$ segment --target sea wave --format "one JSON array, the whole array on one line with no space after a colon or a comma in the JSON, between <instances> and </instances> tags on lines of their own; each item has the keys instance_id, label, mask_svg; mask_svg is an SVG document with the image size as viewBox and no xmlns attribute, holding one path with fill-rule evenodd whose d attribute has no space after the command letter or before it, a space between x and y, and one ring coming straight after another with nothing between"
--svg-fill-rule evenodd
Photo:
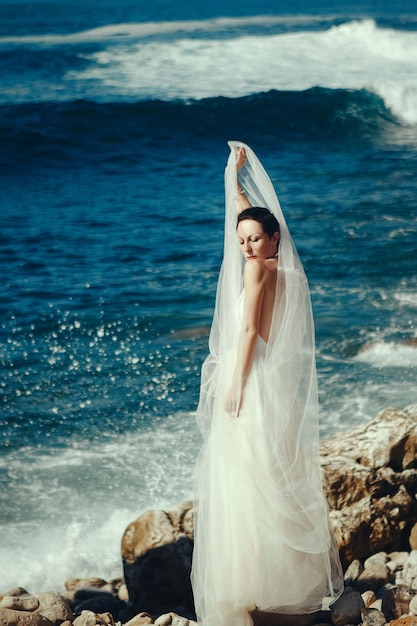
<instances>
[{"instance_id":1,"label":"sea wave","mask_svg":"<svg viewBox=\"0 0 417 626\"><path fill-rule=\"evenodd\" d=\"M380 341L365 345L355 358L359 362L365 362L379 369L386 368L414 368L417 364L417 339L401 342L390 342Z\"/></svg>"},{"instance_id":2,"label":"sea wave","mask_svg":"<svg viewBox=\"0 0 417 626\"><path fill-rule=\"evenodd\" d=\"M42 34L11 36L0 37L0 46L9 44L22 45L31 45L36 44L53 45L104 42L113 40L132 39L172 35L178 36L212 34L238 35L245 31L266 32L270 30L287 31L321 27L333 25L337 21L344 21L343 19L326 16L299 15L291 16L275 16L261 15L246 17L225 17L202 20L179 20L143 22L133 22L109 25L67 34Z\"/></svg>"},{"instance_id":3,"label":"sea wave","mask_svg":"<svg viewBox=\"0 0 417 626\"><path fill-rule=\"evenodd\" d=\"M366 91L335 90L316 88L302 92L286 92L272 91L239 98L210 98L199 100L168 102L159 100L134 103L99 103L84 101L65 103L35 103L1 107L0 138L0 166L7 170L26 163L32 167L48 164L54 167L70 162L75 166L94 161L114 163L126 159L136 161L143 158L143 153L166 142L168 136L175 145L178 141L211 142L224 142L224 136L260 137L273 143L284 136L333 137L336 127L339 137L363 131L369 132L396 125L397 121L378 96Z\"/></svg>"},{"instance_id":4,"label":"sea wave","mask_svg":"<svg viewBox=\"0 0 417 626\"><path fill-rule=\"evenodd\" d=\"M257 18L236 19L116 25L70 35L10 38L3 38L0 42L7 53L7 46L17 46L14 54L3 62L8 73L2 93L2 102L88 99L98 101L197 100L220 97L237 98L273 90L303 92L318 86L325 89L366 90L381 97L385 104L402 122L417 124L417 76L415 72L417 57L417 31L379 27L372 19L318 25L317 19L297 18L291 23L280 18ZM23 73L21 85L14 69L23 55L27 64L30 50L32 75ZM45 55L50 53L53 72L45 73ZM60 64L57 58L65 53L67 64ZM36 55L42 55L43 63L36 67ZM69 55L67 44L76 45Z\"/></svg>"},{"instance_id":5,"label":"sea wave","mask_svg":"<svg viewBox=\"0 0 417 626\"><path fill-rule=\"evenodd\" d=\"M40 591L56 588L63 589L65 580L72 576L90 577L99 574L109 579L122 575L122 564L120 556L120 542L126 526L148 508L163 508L191 498L193 465L201 441L195 424L194 413L175 413L153 425L144 426L110 442L94 441L88 438L78 445L72 441L67 448L57 447L50 449L27 446L22 451L10 450L0 458L0 470L9 487L1 493L0 556L3 567L0 573L0 588L5 589L20 585Z\"/></svg>"}]
</instances>

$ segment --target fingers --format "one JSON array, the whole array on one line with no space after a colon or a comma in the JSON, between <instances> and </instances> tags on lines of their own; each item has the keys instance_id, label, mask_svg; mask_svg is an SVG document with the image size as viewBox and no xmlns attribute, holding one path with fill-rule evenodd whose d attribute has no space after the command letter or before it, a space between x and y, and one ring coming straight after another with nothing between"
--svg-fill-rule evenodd
<instances>
[{"instance_id":1,"label":"fingers","mask_svg":"<svg viewBox=\"0 0 417 626\"><path fill-rule=\"evenodd\" d=\"M231 416L229 417L239 417L241 408L242 402L241 398L237 398L232 396L226 399L225 408L226 412Z\"/></svg>"}]
</instances>

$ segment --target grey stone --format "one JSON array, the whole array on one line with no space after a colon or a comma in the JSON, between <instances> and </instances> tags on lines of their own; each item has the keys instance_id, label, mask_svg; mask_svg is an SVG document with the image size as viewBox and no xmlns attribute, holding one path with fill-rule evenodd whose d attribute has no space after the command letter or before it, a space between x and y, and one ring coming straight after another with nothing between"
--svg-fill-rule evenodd
<instances>
[{"instance_id":1,"label":"grey stone","mask_svg":"<svg viewBox=\"0 0 417 626\"><path fill-rule=\"evenodd\" d=\"M358 624L361 620L361 612L365 607L361 596L356 590L348 593L344 593L331 605L331 618L334 626L346 626L350 624Z\"/></svg>"}]
</instances>

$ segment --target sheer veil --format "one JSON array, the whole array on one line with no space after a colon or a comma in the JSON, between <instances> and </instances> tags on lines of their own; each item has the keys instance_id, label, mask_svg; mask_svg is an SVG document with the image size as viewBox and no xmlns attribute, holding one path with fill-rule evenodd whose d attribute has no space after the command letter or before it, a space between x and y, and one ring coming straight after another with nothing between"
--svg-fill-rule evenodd
<instances>
[{"instance_id":1,"label":"sheer veil","mask_svg":"<svg viewBox=\"0 0 417 626\"><path fill-rule=\"evenodd\" d=\"M320 581L314 589L305 584L306 597L285 602L276 598L278 581L274 580L275 564L273 550L262 557L261 568L272 571L271 588L259 591L256 603L258 608L286 613L307 613L320 609L323 597L336 597L343 588L343 577L333 536L329 530L327 505L323 493L318 449L319 439L317 380L316 376L314 327L308 282L270 179L254 152L242 142L229 141L230 153L225 173L225 218L224 255L218 282L214 314L209 341L209 354L202 368L200 398L196 419L205 441L197 463L195 479L196 517L195 560L192 577L197 613L207 613L210 600L210 574L207 563L210 537L210 487L207 476L209 442L217 422L224 423L224 398L230 385L240 329L235 313L243 287L243 259L237 242L236 229L236 179L235 148L245 147L247 161L239 173L239 179L252 205L266 207L277 217L281 229L275 302L271 329L263 363L262 409L264 424L268 437L267 460L257 464L255 471L261 483L264 505L259 505L253 515L260 515L263 532L310 563L310 571L319 572ZM262 476L263 465L269 466ZM303 561L299 561L299 569L303 569Z\"/></svg>"}]
</instances>

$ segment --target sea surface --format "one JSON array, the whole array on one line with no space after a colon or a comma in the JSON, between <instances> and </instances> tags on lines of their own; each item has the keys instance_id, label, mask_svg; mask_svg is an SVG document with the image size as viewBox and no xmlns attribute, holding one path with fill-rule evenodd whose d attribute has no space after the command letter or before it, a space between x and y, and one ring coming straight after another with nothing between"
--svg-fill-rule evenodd
<instances>
[{"instance_id":1,"label":"sea surface","mask_svg":"<svg viewBox=\"0 0 417 626\"><path fill-rule=\"evenodd\" d=\"M97 0L0 0L0 593L18 585L32 592L63 589L65 578L91 576L110 578L121 576L120 543L125 526L150 507L169 507L191 497L192 469L201 440L194 421L223 245L223 175L230 138L246 142L255 150L273 180L310 283L316 326L322 438L368 421L387 407L403 408L417 402L416 379L417 353L417 9L415 1L350 0L346 2L287 0L218 2Z\"/></svg>"}]
</instances>

